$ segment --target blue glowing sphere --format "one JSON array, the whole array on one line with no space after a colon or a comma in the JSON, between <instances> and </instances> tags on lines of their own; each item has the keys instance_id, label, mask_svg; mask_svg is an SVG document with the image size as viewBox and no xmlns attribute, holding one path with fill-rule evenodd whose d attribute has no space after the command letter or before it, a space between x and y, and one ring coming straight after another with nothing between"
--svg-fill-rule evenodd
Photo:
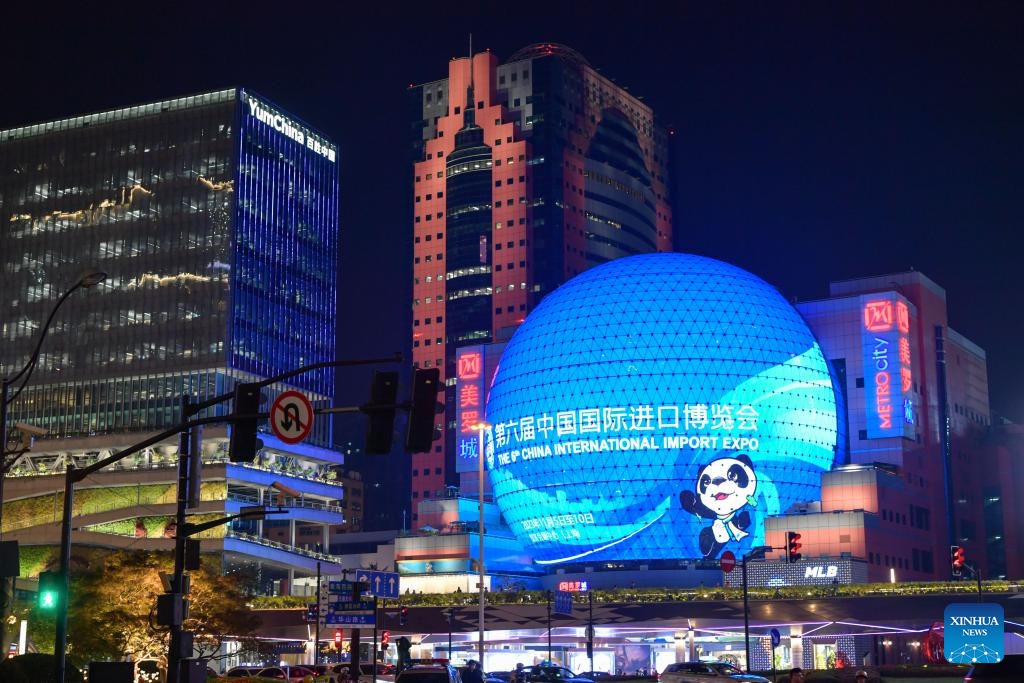
<instances>
[{"instance_id":1,"label":"blue glowing sphere","mask_svg":"<svg viewBox=\"0 0 1024 683\"><path fill-rule=\"evenodd\" d=\"M552 293L526 318L503 352L487 401L486 461L497 504L515 533L539 563L717 557L727 549L738 555L764 543L765 517L785 512L794 502L819 499L821 474L833 465L837 440L837 412L833 382L822 351L802 317L773 287L745 270L708 258L673 252L622 258L584 272Z\"/></svg>"}]
</instances>

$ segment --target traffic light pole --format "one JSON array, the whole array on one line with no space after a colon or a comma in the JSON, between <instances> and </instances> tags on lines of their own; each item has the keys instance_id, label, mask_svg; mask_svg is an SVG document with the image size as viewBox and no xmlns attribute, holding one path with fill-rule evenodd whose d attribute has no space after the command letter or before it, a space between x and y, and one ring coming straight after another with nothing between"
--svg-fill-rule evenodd
<instances>
[{"instance_id":1,"label":"traffic light pole","mask_svg":"<svg viewBox=\"0 0 1024 683\"><path fill-rule=\"evenodd\" d=\"M317 561L317 568L316 590L317 606L315 633L314 656L313 660L314 668L319 664L320 632L321 617L320 610L320 596L322 576L321 571L321 562Z\"/></svg>"},{"instance_id":2,"label":"traffic light pole","mask_svg":"<svg viewBox=\"0 0 1024 683\"><path fill-rule=\"evenodd\" d=\"M746 664L746 668L749 673L751 669L750 647L749 640L749 606L747 565L750 560L755 559L762 559L766 552L778 549L771 546L759 546L754 548L742 557L742 579L743 601L744 623L744 637Z\"/></svg>"},{"instance_id":3,"label":"traffic light pole","mask_svg":"<svg viewBox=\"0 0 1024 683\"><path fill-rule=\"evenodd\" d=\"M175 526L174 565L169 593L175 596L175 601L183 605L180 614L175 614L170 629L167 676L168 683L179 683L180 679L181 660L184 656L182 643L184 612L183 602L185 591L184 583L186 507L189 493L189 468L191 457L191 427L187 425L180 433L179 444L178 475ZM184 422L193 416L190 399L187 395L182 397L181 412Z\"/></svg>"},{"instance_id":4,"label":"traffic light pole","mask_svg":"<svg viewBox=\"0 0 1024 683\"><path fill-rule=\"evenodd\" d=\"M254 416L248 415L224 415L193 419L183 414L180 424L126 448L83 468L77 468L72 461L66 466L61 529L60 568L61 597L56 618L54 651L55 659L55 683L65 683L66 667L67 633L71 554L71 523L74 505L74 485L93 473L178 434L186 433L195 427L207 424L233 423ZM295 370L285 372L254 384L262 388L317 369L400 362L402 356L396 353L393 357L368 359L325 361L304 366ZM234 397L234 392L229 392L196 404L189 404L190 414L195 415L206 409L225 402ZM179 462L179 504L187 500L188 464ZM176 539L175 556L175 577L179 576L178 542ZM183 514L178 520L177 536L183 538ZM217 525L192 525L192 533ZM335 409L327 408L315 412L349 412L349 409ZM178 683L178 679L170 677L171 662L169 660L168 683ZM181 552L181 568L184 564L184 547L182 539ZM222 523L238 516L232 516L215 522ZM182 468L186 474L182 485ZM265 413L255 417L268 417ZM188 461L185 456L179 461Z\"/></svg>"}]
</instances>

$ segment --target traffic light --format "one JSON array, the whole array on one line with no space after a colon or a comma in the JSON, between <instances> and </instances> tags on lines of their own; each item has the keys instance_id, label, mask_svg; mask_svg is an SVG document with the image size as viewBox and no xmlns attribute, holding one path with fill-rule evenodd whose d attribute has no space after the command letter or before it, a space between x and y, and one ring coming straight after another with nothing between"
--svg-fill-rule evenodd
<instances>
[{"instance_id":1,"label":"traffic light","mask_svg":"<svg viewBox=\"0 0 1024 683\"><path fill-rule=\"evenodd\" d=\"M400 625L404 626L407 624L408 620L409 611L408 607L403 606L400 610L399 621Z\"/></svg>"},{"instance_id":2,"label":"traffic light","mask_svg":"<svg viewBox=\"0 0 1024 683\"><path fill-rule=\"evenodd\" d=\"M257 436L257 417L262 399L262 393L259 385L254 383L240 383L235 385L232 416L243 418L232 420L229 447L229 458L231 462L253 462L258 451L262 446Z\"/></svg>"},{"instance_id":3,"label":"traffic light","mask_svg":"<svg viewBox=\"0 0 1024 683\"><path fill-rule=\"evenodd\" d=\"M405 445L407 450L413 453L425 453L430 451L435 437L435 426L437 411L437 398L440 380L440 371L436 368L425 369L415 368L413 377L412 396Z\"/></svg>"},{"instance_id":4,"label":"traffic light","mask_svg":"<svg viewBox=\"0 0 1024 683\"><path fill-rule=\"evenodd\" d=\"M366 454L385 455L391 451L394 429L395 407L397 396L399 376L398 372L386 371L375 371L372 380L369 405L362 409L368 413L368 426L366 436Z\"/></svg>"},{"instance_id":5,"label":"traffic light","mask_svg":"<svg viewBox=\"0 0 1024 683\"><path fill-rule=\"evenodd\" d=\"M62 605L65 586L62 573L58 571L42 571L39 575L39 580L37 597L39 608L46 611L56 611Z\"/></svg>"},{"instance_id":6,"label":"traffic light","mask_svg":"<svg viewBox=\"0 0 1024 683\"><path fill-rule=\"evenodd\" d=\"M787 563L797 563L802 557L802 553L798 552L803 545L799 542L802 536L799 532L787 531Z\"/></svg>"},{"instance_id":7,"label":"traffic light","mask_svg":"<svg viewBox=\"0 0 1024 683\"><path fill-rule=\"evenodd\" d=\"M965 562L965 552L963 548L959 546L950 546L950 556L952 575L954 577L960 577L962 574Z\"/></svg>"},{"instance_id":8,"label":"traffic light","mask_svg":"<svg viewBox=\"0 0 1024 683\"><path fill-rule=\"evenodd\" d=\"M387 648L389 644L390 640L390 631L384 630L381 635L381 648Z\"/></svg>"},{"instance_id":9,"label":"traffic light","mask_svg":"<svg viewBox=\"0 0 1024 683\"><path fill-rule=\"evenodd\" d=\"M334 635L334 642L336 649L341 649L343 640L343 629L336 629Z\"/></svg>"}]
</instances>

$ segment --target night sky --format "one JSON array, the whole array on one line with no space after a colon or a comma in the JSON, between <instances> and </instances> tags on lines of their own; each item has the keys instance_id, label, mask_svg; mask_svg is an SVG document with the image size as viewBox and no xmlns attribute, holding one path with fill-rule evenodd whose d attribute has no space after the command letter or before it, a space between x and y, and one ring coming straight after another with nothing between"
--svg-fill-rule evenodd
<instances>
[{"instance_id":1,"label":"night sky","mask_svg":"<svg viewBox=\"0 0 1024 683\"><path fill-rule=\"evenodd\" d=\"M651 104L659 121L676 129L675 223L679 249L732 262L764 278L792 300L827 297L829 281L917 269L947 289L951 326L987 350L993 411L1024 423L1021 231L1024 226L1024 2L845 2L786 3L580 2L573 3L483 3L379 3L405 9L375 10L345 2L331 7L289 3L183 3L161 10L138 3L65 10L38 5L7 10L0 39L0 129L238 85L254 90L324 132L339 144L342 160L342 357L384 356L405 347L410 314L411 247L408 85L446 78L448 59L476 50L489 49L504 60L519 48L537 42L560 42L581 52L596 67Z\"/></svg>"}]
</instances>

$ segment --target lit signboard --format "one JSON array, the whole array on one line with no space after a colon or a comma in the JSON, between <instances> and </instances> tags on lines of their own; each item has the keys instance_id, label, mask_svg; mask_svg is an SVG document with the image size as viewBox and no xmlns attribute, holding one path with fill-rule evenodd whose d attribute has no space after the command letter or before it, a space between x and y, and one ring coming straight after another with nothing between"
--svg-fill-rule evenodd
<instances>
[{"instance_id":1,"label":"lit signboard","mask_svg":"<svg viewBox=\"0 0 1024 683\"><path fill-rule=\"evenodd\" d=\"M486 395L505 345L505 343L462 347L457 350L456 363L456 400L455 413L458 426L456 440L456 472L478 472L480 447L479 438L479 425L485 418Z\"/></svg>"},{"instance_id":2,"label":"lit signboard","mask_svg":"<svg viewBox=\"0 0 1024 683\"><path fill-rule=\"evenodd\" d=\"M266 125L288 138L331 161L335 163L337 154L336 147L305 126L289 118L247 92L243 92L243 99L247 106L247 112L249 116Z\"/></svg>"},{"instance_id":3,"label":"lit signboard","mask_svg":"<svg viewBox=\"0 0 1024 683\"><path fill-rule=\"evenodd\" d=\"M910 330L911 326L911 311L908 301L894 291L881 294L860 297L861 313L861 333L867 420L866 429L868 438L915 436L913 399L914 385Z\"/></svg>"},{"instance_id":4,"label":"lit signboard","mask_svg":"<svg viewBox=\"0 0 1024 683\"><path fill-rule=\"evenodd\" d=\"M569 581L567 580L558 582L558 591L569 592L586 592L590 589L587 581Z\"/></svg>"},{"instance_id":5,"label":"lit signboard","mask_svg":"<svg viewBox=\"0 0 1024 683\"><path fill-rule=\"evenodd\" d=\"M747 272L716 260L691 255L659 253L619 259L586 271L551 294L530 314L507 345L487 399L486 463L497 503L509 525L540 564L588 561L696 558L717 558L726 548L739 555L764 542L764 519L787 511L795 502L819 499L821 474L833 465L837 440L837 416L833 381L820 348L801 316L773 287Z\"/></svg>"}]
</instances>

